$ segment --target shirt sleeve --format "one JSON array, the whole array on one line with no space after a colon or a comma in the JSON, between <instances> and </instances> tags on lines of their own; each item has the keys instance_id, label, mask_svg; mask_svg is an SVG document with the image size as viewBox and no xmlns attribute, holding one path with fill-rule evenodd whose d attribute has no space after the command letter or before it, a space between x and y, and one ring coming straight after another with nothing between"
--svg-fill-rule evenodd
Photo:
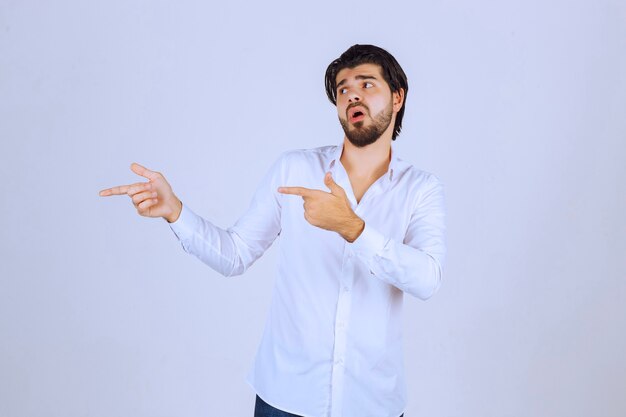
<instances>
[{"instance_id":1,"label":"shirt sleeve","mask_svg":"<svg viewBox=\"0 0 626 417\"><path fill-rule=\"evenodd\" d=\"M195 213L184 204L179 218L174 222L169 224L171 229L179 240L185 252L195 256L203 262L224 276L233 276L243 274L267 249L280 233L281 201L277 190L283 170L284 153L273 165L261 181L246 212L240 217L234 225L226 229L218 227Z\"/></svg>"},{"instance_id":2,"label":"shirt sleeve","mask_svg":"<svg viewBox=\"0 0 626 417\"><path fill-rule=\"evenodd\" d=\"M430 298L440 287L442 276L442 269L446 254L445 235L445 205L442 183L433 174L429 181L411 216L410 222L403 243L387 237L367 224L359 237L353 242L348 244L355 255L368 266L372 275L381 280L423 300Z\"/></svg>"}]
</instances>

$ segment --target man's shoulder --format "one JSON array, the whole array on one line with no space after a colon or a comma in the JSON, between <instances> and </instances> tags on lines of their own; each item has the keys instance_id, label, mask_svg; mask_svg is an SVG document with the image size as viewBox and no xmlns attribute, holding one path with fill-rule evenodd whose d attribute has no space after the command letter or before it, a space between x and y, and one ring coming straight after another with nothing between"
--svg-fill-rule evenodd
<instances>
[{"instance_id":1,"label":"man's shoulder","mask_svg":"<svg viewBox=\"0 0 626 417\"><path fill-rule=\"evenodd\" d=\"M333 157L337 150L337 146L329 145L314 148L302 149L293 149L282 152L278 158L281 164L286 167L296 165L302 168L306 166L317 166L320 164L325 165L325 163Z\"/></svg>"},{"instance_id":2,"label":"man's shoulder","mask_svg":"<svg viewBox=\"0 0 626 417\"><path fill-rule=\"evenodd\" d=\"M292 158L314 158L327 157L331 155L336 151L338 146L334 145L323 146L314 148L298 149L293 149L285 151L281 154L281 157Z\"/></svg>"},{"instance_id":3,"label":"man's shoulder","mask_svg":"<svg viewBox=\"0 0 626 417\"><path fill-rule=\"evenodd\" d=\"M397 172L405 181L421 186L428 184L432 185L441 184L441 181L439 177L433 173L423 169L419 168L411 163L400 158L396 157L395 160L395 165Z\"/></svg>"}]
</instances>

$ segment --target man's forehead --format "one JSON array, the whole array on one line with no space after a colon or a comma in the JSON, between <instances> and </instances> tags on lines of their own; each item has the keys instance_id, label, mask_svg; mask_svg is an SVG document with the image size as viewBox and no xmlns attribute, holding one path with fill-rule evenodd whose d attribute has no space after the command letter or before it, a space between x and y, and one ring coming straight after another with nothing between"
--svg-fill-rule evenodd
<instances>
[{"instance_id":1,"label":"man's forehead","mask_svg":"<svg viewBox=\"0 0 626 417\"><path fill-rule=\"evenodd\" d=\"M354 78L358 76L372 76L378 79L382 78L381 66L377 64L365 63L352 68L343 68L338 72L335 80L337 84L349 78Z\"/></svg>"}]
</instances>

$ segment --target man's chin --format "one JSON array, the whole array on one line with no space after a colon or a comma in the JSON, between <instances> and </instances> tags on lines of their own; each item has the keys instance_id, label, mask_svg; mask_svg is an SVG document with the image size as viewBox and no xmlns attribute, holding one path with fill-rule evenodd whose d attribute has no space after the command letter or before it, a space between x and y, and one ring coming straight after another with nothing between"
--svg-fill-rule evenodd
<instances>
[{"instance_id":1,"label":"man's chin","mask_svg":"<svg viewBox=\"0 0 626 417\"><path fill-rule=\"evenodd\" d=\"M354 123L349 122L340 118L340 121L345 134L350 143L356 147L362 148L376 142L383 133L378 130L376 125L368 125L364 119Z\"/></svg>"},{"instance_id":2,"label":"man's chin","mask_svg":"<svg viewBox=\"0 0 626 417\"><path fill-rule=\"evenodd\" d=\"M354 134L356 132L351 132L352 134L345 134L350 143L356 147L361 148L365 147L377 141L380 136L365 135Z\"/></svg>"}]
</instances>

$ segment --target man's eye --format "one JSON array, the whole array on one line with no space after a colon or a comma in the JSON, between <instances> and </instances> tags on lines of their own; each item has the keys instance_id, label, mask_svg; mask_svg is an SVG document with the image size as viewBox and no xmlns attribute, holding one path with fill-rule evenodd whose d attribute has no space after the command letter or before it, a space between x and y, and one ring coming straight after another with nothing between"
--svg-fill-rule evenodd
<instances>
[{"instance_id":1,"label":"man's eye","mask_svg":"<svg viewBox=\"0 0 626 417\"><path fill-rule=\"evenodd\" d=\"M373 87L373 84L369 82L366 82L364 85L365 88L369 88Z\"/></svg>"},{"instance_id":2,"label":"man's eye","mask_svg":"<svg viewBox=\"0 0 626 417\"><path fill-rule=\"evenodd\" d=\"M345 94L347 91L347 89L345 88L340 88L339 91L340 94Z\"/></svg>"}]
</instances>

